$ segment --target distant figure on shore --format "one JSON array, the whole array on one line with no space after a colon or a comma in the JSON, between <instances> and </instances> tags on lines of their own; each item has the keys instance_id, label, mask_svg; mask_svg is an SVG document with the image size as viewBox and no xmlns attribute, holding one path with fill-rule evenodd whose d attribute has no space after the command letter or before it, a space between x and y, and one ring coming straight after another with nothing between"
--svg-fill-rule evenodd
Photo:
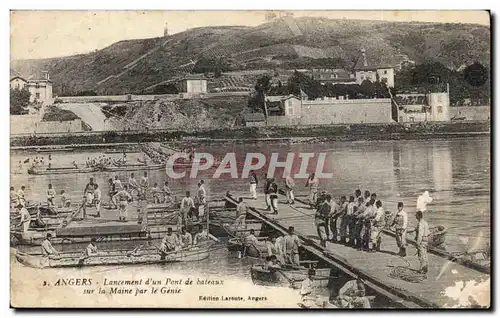
<instances>
[{"instance_id":1,"label":"distant figure on shore","mask_svg":"<svg viewBox=\"0 0 500 318\"><path fill-rule=\"evenodd\" d=\"M427 204L428 204L432 203L433 199L432 196L431 198L428 191L425 191L424 193L417 198L417 206L416 204L417 211L426 212L427 210Z\"/></svg>"}]
</instances>

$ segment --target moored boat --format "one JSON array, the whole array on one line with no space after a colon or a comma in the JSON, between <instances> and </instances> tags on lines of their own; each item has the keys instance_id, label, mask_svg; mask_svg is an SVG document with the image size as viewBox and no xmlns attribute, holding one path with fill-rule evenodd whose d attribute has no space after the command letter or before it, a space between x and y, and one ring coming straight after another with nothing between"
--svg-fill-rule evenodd
<instances>
[{"instance_id":1,"label":"moored boat","mask_svg":"<svg viewBox=\"0 0 500 318\"><path fill-rule=\"evenodd\" d=\"M98 168L79 168L69 167L51 168L41 169L32 167L28 169L28 174L33 175L40 175L61 174L65 174L86 173L90 173L95 172L101 170Z\"/></svg>"},{"instance_id":2,"label":"moored boat","mask_svg":"<svg viewBox=\"0 0 500 318\"><path fill-rule=\"evenodd\" d=\"M274 268L266 267L263 265L253 265L251 268L251 277L254 284L258 285L300 288L300 285L303 280L308 277L309 268L294 269L290 267ZM336 278L331 275L331 270L328 268L316 268L314 277L312 275L312 282L313 288L326 288L331 280Z\"/></svg>"},{"instance_id":3,"label":"moored boat","mask_svg":"<svg viewBox=\"0 0 500 318\"><path fill-rule=\"evenodd\" d=\"M59 255L50 257L41 255L32 255L17 251L15 255L17 261L26 266L37 268L52 268L71 267L94 266L119 265L156 264L166 263L187 262L200 261L208 258L213 245L212 241L199 246L195 246L168 253L162 258L158 248L152 248L138 249L126 251L125 250L117 251L100 251L97 255L93 256L85 257L83 253L77 253L73 252L67 253L60 253Z\"/></svg>"}]
</instances>

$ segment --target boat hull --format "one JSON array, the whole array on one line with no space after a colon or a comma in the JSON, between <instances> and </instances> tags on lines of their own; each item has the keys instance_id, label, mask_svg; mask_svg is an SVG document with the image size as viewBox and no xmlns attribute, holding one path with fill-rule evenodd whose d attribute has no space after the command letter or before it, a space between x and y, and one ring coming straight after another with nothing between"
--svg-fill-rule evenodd
<instances>
[{"instance_id":1,"label":"boat hull","mask_svg":"<svg viewBox=\"0 0 500 318\"><path fill-rule=\"evenodd\" d=\"M17 251L16 254L16 260L23 265L36 268L51 268L72 267L95 266L125 265L154 264L201 261L208 258L210 254L210 250L211 244L204 246L191 248L167 254L163 260L158 249L149 249L132 253L132 251L109 252L90 257L84 258L82 254L79 255L74 253L60 255L60 257L50 258L46 256L34 256Z\"/></svg>"},{"instance_id":2,"label":"boat hull","mask_svg":"<svg viewBox=\"0 0 500 318\"><path fill-rule=\"evenodd\" d=\"M253 283L257 285L286 287L299 288L302 281L307 278L309 269L288 269L284 268L278 269L266 269L261 265L255 265L251 267L251 276ZM331 270L328 268L315 269L315 274L312 279L313 284L313 288L326 288L333 277L331 277Z\"/></svg>"}]
</instances>

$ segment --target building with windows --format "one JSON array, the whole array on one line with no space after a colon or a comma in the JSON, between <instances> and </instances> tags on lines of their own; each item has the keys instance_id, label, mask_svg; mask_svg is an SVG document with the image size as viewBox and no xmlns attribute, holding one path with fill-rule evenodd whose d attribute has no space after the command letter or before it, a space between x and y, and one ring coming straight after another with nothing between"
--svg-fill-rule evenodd
<instances>
[{"instance_id":1,"label":"building with windows","mask_svg":"<svg viewBox=\"0 0 500 318\"><path fill-rule=\"evenodd\" d=\"M41 76L33 76L28 79L26 79L18 75L11 77L10 82L10 89L27 89L30 93L30 103L41 103L45 105L49 105L53 104L53 93L52 89L53 85L48 72L42 72L45 73Z\"/></svg>"},{"instance_id":2,"label":"building with windows","mask_svg":"<svg viewBox=\"0 0 500 318\"><path fill-rule=\"evenodd\" d=\"M354 84L356 80L354 74L351 73L343 69L312 69L312 78L319 81L323 85L327 83L336 84Z\"/></svg>"},{"instance_id":3,"label":"building with windows","mask_svg":"<svg viewBox=\"0 0 500 318\"><path fill-rule=\"evenodd\" d=\"M372 65L369 64L367 59L365 50L361 48L361 55L356 64L354 68L355 79L357 84L361 84L364 80L368 80L374 82L378 81L386 83L387 87L394 87L394 67L389 64L379 64L371 63Z\"/></svg>"},{"instance_id":4,"label":"building with windows","mask_svg":"<svg viewBox=\"0 0 500 318\"><path fill-rule=\"evenodd\" d=\"M394 99L394 107L397 107L397 122L413 122L436 121L450 121L450 111L449 94L446 92L434 92L436 93L420 94L403 94L397 95Z\"/></svg>"}]
</instances>

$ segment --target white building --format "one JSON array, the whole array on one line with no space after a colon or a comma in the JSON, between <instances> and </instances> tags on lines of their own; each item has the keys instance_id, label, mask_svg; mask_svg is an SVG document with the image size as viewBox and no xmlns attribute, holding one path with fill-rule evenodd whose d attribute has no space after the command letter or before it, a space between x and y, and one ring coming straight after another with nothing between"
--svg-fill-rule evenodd
<instances>
[{"instance_id":1,"label":"white building","mask_svg":"<svg viewBox=\"0 0 500 318\"><path fill-rule=\"evenodd\" d=\"M438 93L418 94L403 94L396 96L395 101L398 108L398 122L413 122L436 121L450 121L450 111L449 94L446 92L436 92Z\"/></svg>"},{"instance_id":2,"label":"white building","mask_svg":"<svg viewBox=\"0 0 500 318\"><path fill-rule=\"evenodd\" d=\"M182 93L186 93L190 95L196 95L203 94L207 93L207 81L204 77L196 75L189 75L182 79L180 84Z\"/></svg>"},{"instance_id":3,"label":"white building","mask_svg":"<svg viewBox=\"0 0 500 318\"><path fill-rule=\"evenodd\" d=\"M26 88L30 93L30 103L39 102L43 103L45 105L51 105L53 102L53 98L52 83L50 80L49 74L46 71L44 76L40 78L35 77L27 80L20 76L15 76L10 79L10 89L22 89Z\"/></svg>"},{"instance_id":4,"label":"white building","mask_svg":"<svg viewBox=\"0 0 500 318\"><path fill-rule=\"evenodd\" d=\"M386 83L387 87L394 87L394 68L390 65L381 64L377 65L369 65L366 56L365 50L363 48L361 51L361 57L358 61L354 68L356 83L360 85L364 80L368 80L374 83L378 80L378 81Z\"/></svg>"}]
</instances>

